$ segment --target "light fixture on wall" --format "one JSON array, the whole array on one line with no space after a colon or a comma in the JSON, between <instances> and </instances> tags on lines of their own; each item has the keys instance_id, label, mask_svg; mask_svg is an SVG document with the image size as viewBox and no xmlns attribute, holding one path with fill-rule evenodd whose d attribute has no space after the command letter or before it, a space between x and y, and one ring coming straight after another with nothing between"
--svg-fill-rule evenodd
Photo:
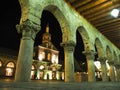
<instances>
[{"instance_id":1,"label":"light fixture on wall","mask_svg":"<svg viewBox=\"0 0 120 90\"><path fill-rule=\"evenodd\" d=\"M116 18L119 16L120 10L118 9L114 9L111 11L111 15Z\"/></svg>"}]
</instances>

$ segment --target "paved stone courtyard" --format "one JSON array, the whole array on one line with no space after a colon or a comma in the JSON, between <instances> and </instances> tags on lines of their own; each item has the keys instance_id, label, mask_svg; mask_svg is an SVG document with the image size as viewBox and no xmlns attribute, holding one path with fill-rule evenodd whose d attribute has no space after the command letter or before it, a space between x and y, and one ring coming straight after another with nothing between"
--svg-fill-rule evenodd
<instances>
[{"instance_id":1,"label":"paved stone courtyard","mask_svg":"<svg viewBox=\"0 0 120 90\"><path fill-rule=\"evenodd\" d=\"M0 90L120 90L120 82L90 82L74 83L70 83L51 81L38 81L24 82L20 82L6 81L7 82L3 81L0 81Z\"/></svg>"}]
</instances>

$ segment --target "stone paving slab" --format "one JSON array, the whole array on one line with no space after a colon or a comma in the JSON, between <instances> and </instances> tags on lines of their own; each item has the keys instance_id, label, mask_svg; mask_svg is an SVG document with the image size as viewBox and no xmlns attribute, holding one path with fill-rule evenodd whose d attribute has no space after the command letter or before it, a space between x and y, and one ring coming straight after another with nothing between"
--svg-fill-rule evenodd
<instances>
[{"instance_id":1,"label":"stone paving slab","mask_svg":"<svg viewBox=\"0 0 120 90\"><path fill-rule=\"evenodd\" d=\"M0 82L0 90L120 90L120 82L87 82L77 83L73 83L57 82L41 82L37 81L39 82Z\"/></svg>"}]
</instances>

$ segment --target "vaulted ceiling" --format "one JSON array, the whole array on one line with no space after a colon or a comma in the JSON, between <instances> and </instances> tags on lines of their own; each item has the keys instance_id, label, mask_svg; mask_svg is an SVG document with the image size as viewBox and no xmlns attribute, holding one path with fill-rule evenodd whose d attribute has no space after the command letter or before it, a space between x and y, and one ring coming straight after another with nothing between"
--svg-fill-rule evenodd
<instances>
[{"instance_id":1,"label":"vaulted ceiling","mask_svg":"<svg viewBox=\"0 0 120 90\"><path fill-rule=\"evenodd\" d=\"M85 18L94 26L105 36L114 44L120 49L120 13L118 17L119 18L115 18L112 16L110 14L113 9L119 9L120 11L120 0L65 0L67 3Z\"/></svg>"}]
</instances>

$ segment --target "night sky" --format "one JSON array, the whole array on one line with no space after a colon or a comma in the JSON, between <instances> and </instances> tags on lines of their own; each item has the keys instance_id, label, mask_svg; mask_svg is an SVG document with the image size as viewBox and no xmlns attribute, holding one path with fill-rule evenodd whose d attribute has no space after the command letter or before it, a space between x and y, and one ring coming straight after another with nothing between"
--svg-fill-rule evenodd
<instances>
[{"instance_id":1,"label":"night sky","mask_svg":"<svg viewBox=\"0 0 120 90\"><path fill-rule=\"evenodd\" d=\"M1 17L0 32L0 47L2 47L15 50L18 51L19 51L19 47L20 43L21 34L18 34L16 28L15 29L16 24L19 24L20 19L21 15L21 11L20 6L18 0L5 0L0 3L1 8L0 8L1 13L0 15L1 15L0 19ZM51 36L52 36L52 42L60 52L60 59L63 59L64 58L64 54L63 49L60 45L60 44L62 41L62 34L61 29L59 23L55 17L49 12L48 11L44 11L42 15L41 22L41 30L36 36L35 42L34 46L36 46L40 44L41 44L42 36L42 35L45 31L45 28L47 24L49 24ZM74 55L76 60L77 58L77 61L82 60L80 61L84 61L84 57L82 53L82 52L84 49L84 48L81 36L80 36L77 31L76 33L77 39L77 44L75 48L75 51Z\"/></svg>"},{"instance_id":2,"label":"night sky","mask_svg":"<svg viewBox=\"0 0 120 90\"><path fill-rule=\"evenodd\" d=\"M15 25L19 23L20 18L21 14L21 12L19 4L17 0L3 0L0 4L1 4L0 7L0 13L1 11L0 16L1 14L0 20L1 24L0 22L0 47L10 48L11 49L18 50L20 41L20 36L17 32L16 27L15 29Z\"/></svg>"}]
</instances>

